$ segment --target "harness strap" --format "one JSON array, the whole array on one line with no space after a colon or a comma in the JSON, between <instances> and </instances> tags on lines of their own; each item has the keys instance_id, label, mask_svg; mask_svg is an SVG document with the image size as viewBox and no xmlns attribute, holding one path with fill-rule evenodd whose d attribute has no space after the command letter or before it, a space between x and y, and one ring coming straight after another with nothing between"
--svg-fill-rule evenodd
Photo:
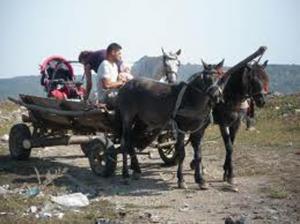
<instances>
[{"instance_id":1,"label":"harness strap","mask_svg":"<svg viewBox=\"0 0 300 224\"><path fill-rule=\"evenodd\" d=\"M177 123L174 119L170 120L172 121L172 128L176 130L178 130L176 131L182 134L192 134L198 131L205 125L206 125L206 122L200 122L200 125L196 128L193 130L189 131L185 131L179 128ZM205 118L205 120L209 119L207 118L210 117L210 114L209 113L208 117Z\"/></svg>"},{"instance_id":2,"label":"harness strap","mask_svg":"<svg viewBox=\"0 0 300 224\"><path fill-rule=\"evenodd\" d=\"M177 98L174 110L172 115L172 119L175 119L176 116L179 108L182 102L182 100L188 85L185 82L184 85L181 89L177 97Z\"/></svg>"},{"instance_id":3,"label":"harness strap","mask_svg":"<svg viewBox=\"0 0 300 224\"><path fill-rule=\"evenodd\" d=\"M205 122L201 123L201 121L199 127L191 131L187 131L181 130L178 126L177 121L176 123L175 118L177 114L183 98L185 92L188 86L185 82L184 84L185 84L181 89L177 97L176 103L175 106L171 120L172 128L172 129L177 131L178 132L182 134L190 134L194 133L198 131L206 124Z\"/></svg>"}]
</instances>

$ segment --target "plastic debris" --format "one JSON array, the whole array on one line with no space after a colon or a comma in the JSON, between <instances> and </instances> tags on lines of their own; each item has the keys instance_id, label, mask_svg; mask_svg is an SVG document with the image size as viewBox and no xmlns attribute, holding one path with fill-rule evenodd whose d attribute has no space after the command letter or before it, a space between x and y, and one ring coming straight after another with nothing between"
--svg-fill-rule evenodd
<instances>
[{"instance_id":1,"label":"plastic debris","mask_svg":"<svg viewBox=\"0 0 300 224\"><path fill-rule=\"evenodd\" d=\"M11 191L6 188L7 187L1 186L0 187L0 195L5 195L11 192Z\"/></svg>"},{"instance_id":2,"label":"plastic debris","mask_svg":"<svg viewBox=\"0 0 300 224\"><path fill-rule=\"evenodd\" d=\"M37 196L40 192L40 189L37 187L31 187L33 188L29 188L25 190L24 194L29 197L33 197Z\"/></svg>"},{"instance_id":3,"label":"plastic debris","mask_svg":"<svg viewBox=\"0 0 300 224\"><path fill-rule=\"evenodd\" d=\"M190 208L188 204L186 203L183 204L185 205L178 209L180 210L178 211L185 212L187 211L190 210Z\"/></svg>"},{"instance_id":4,"label":"plastic debris","mask_svg":"<svg viewBox=\"0 0 300 224\"><path fill-rule=\"evenodd\" d=\"M8 134L4 134L1 138L0 140L4 142L8 142L9 140L9 135Z\"/></svg>"},{"instance_id":5,"label":"plastic debris","mask_svg":"<svg viewBox=\"0 0 300 224\"><path fill-rule=\"evenodd\" d=\"M60 205L67 207L84 207L89 205L89 201L86 195L85 195L81 193L72 193L74 194L70 194L59 196L51 196L51 201L52 201Z\"/></svg>"},{"instance_id":6,"label":"plastic debris","mask_svg":"<svg viewBox=\"0 0 300 224\"><path fill-rule=\"evenodd\" d=\"M38 210L37 206L31 206L29 210L31 213L36 213Z\"/></svg>"}]
</instances>

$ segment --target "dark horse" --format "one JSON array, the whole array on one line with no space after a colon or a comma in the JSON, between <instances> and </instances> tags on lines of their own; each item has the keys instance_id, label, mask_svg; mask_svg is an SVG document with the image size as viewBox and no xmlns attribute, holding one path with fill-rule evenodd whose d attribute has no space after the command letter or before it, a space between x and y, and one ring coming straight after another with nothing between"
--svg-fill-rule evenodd
<instances>
[{"instance_id":1,"label":"dark horse","mask_svg":"<svg viewBox=\"0 0 300 224\"><path fill-rule=\"evenodd\" d=\"M248 64L243 67L231 75L224 89L223 94L223 102L217 103L213 110L213 115L215 123L219 125L219 126L226 150L226 157L224 165L224 174L223 179L232 185L233 182L233 169L232 158L233 146L235 138L241 122L240 113L239 114L241 103L248 98L252 98L258 107L264 107L266 100L264 95L268 92L269 80L268 76L265 70L268 61L265 61L261 66L257 61L252 64Z\"/></svg>"},{"instance_id":2,"label":"dark horse","mask_svg":"<svg viewBox=\"0 0 300 224\"><path fill-rule=\"evenodd\" d=\"M202 126L206 124L212 107L220 95L220 90L216 82L219 71L223 65L223 61L216 65L209 65L201 72L194 74L187 83L182 82L178 84L170 85L147 79L134 79L125 84L120 90L118 96L118 107L122 124L121 146L121 150L123 154L123 167L122 174L125 179L129 177L127 156L129 153L131 160L131 167L134 177L139 177L141 172L135 151L135 147L139 149L138 135L146 130L155 132L154 137L172 121L173 125L177 131L177 141L175 146L179 153L179 163L177 175L179 187L185 187L182 171L182 164L185 156L184 143L184 137L185 133L190 133L192 143L194 147L195 158L198 158L199 149L198 140L202 131ZM195 180L201 187L203 183L201 173L196 170Z\"/></svg>"},{"instance_id":3,"label":"dark horse","mask_svg":"<svg viewBox=\"0 0 300 224\"><path fill-rule=\"evenodd\" d=\"M226 156L223 168L224 168L223 180L233 185L233 167L232 160L233 146L235 138L241 123L240 110L241 103L248 98L252 98L258 107L263 107L265 103L265 95L268 90L269 81L267 73L265 72L265 68L267 65L267 60L261 65L257 62L250 64L246 64L238 70L231 74L226 83L223 93L223 100L216 104L213 109L213 114L214 122L219 125L220 130L226 149ZM191 163L191 167L197 169L195 165L197 164L195 158ZM222 78L226 80L226 77Z\"/></svg>"}]
</instances>

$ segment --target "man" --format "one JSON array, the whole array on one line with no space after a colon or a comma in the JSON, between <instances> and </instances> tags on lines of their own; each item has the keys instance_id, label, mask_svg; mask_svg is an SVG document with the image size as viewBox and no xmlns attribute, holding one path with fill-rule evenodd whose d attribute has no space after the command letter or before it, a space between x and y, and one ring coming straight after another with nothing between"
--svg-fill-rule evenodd
<instances>
[{"instance_id":1,"label":"man","mask_svg":"<svg viewBox=\"0 0 300 224\"><path fill-rule=\"evenodd\" d=\"M113 108L115 105L115 100L117 95L118 89L124 85L128 80L132 79L132 76L128 73L123 72L119 73L119 69L117 63L121 61L122 57L122 51L121 53L122 48L119 44L115 43L111 43L106 50L106 58L100 65L97 72L97 90L98 98L99 102L107 104L108 108Z\"/></svg>"},{"instance_id":2,"label":"man","mask_svg":"<svg viewBox=\"0 0 300 224\"><path fill-rule=\"evenodd\" d=\"M85 100L89 98L89 95L91 91L92 87L92 69L96 74L99 66L106 57L106 51L104 48L103 50L93 51L82 51L79 56L78 61L84 65L84 74L86 78L86 94L84 97Z\"/></svg>"}]
</instances>

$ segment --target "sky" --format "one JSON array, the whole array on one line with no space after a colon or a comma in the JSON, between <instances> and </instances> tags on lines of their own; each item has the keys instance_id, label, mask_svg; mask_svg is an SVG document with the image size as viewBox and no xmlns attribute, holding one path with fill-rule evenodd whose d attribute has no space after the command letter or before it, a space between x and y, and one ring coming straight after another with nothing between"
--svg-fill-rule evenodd
<instances>
[{"instance_id":1,"label":"sky","mask_svg":"<svg viewBox=\"0 0 300 224\"><path fill-rule=\"evenodd\" d=\"M210 63L218 62L225 57L225 64L230 66L235 64L253 52L261 45L267 46L268 50L264 58L269 59L270 63L283 64L300 64L300 1L295 0L165 0L27 0L0 0L0 78L27 75L35 75L39 74L38 66L45 57L52 55L61 55L68 59L76 60L81 50L94 50L106 48L109 43L116 42L122 45L123 49L124 60L132 63L145 55L156 56L161 55L161 46L168 51L182 50L181 59L183 63L200 63L201 58Z\"/></svg>"}]
</instances>

